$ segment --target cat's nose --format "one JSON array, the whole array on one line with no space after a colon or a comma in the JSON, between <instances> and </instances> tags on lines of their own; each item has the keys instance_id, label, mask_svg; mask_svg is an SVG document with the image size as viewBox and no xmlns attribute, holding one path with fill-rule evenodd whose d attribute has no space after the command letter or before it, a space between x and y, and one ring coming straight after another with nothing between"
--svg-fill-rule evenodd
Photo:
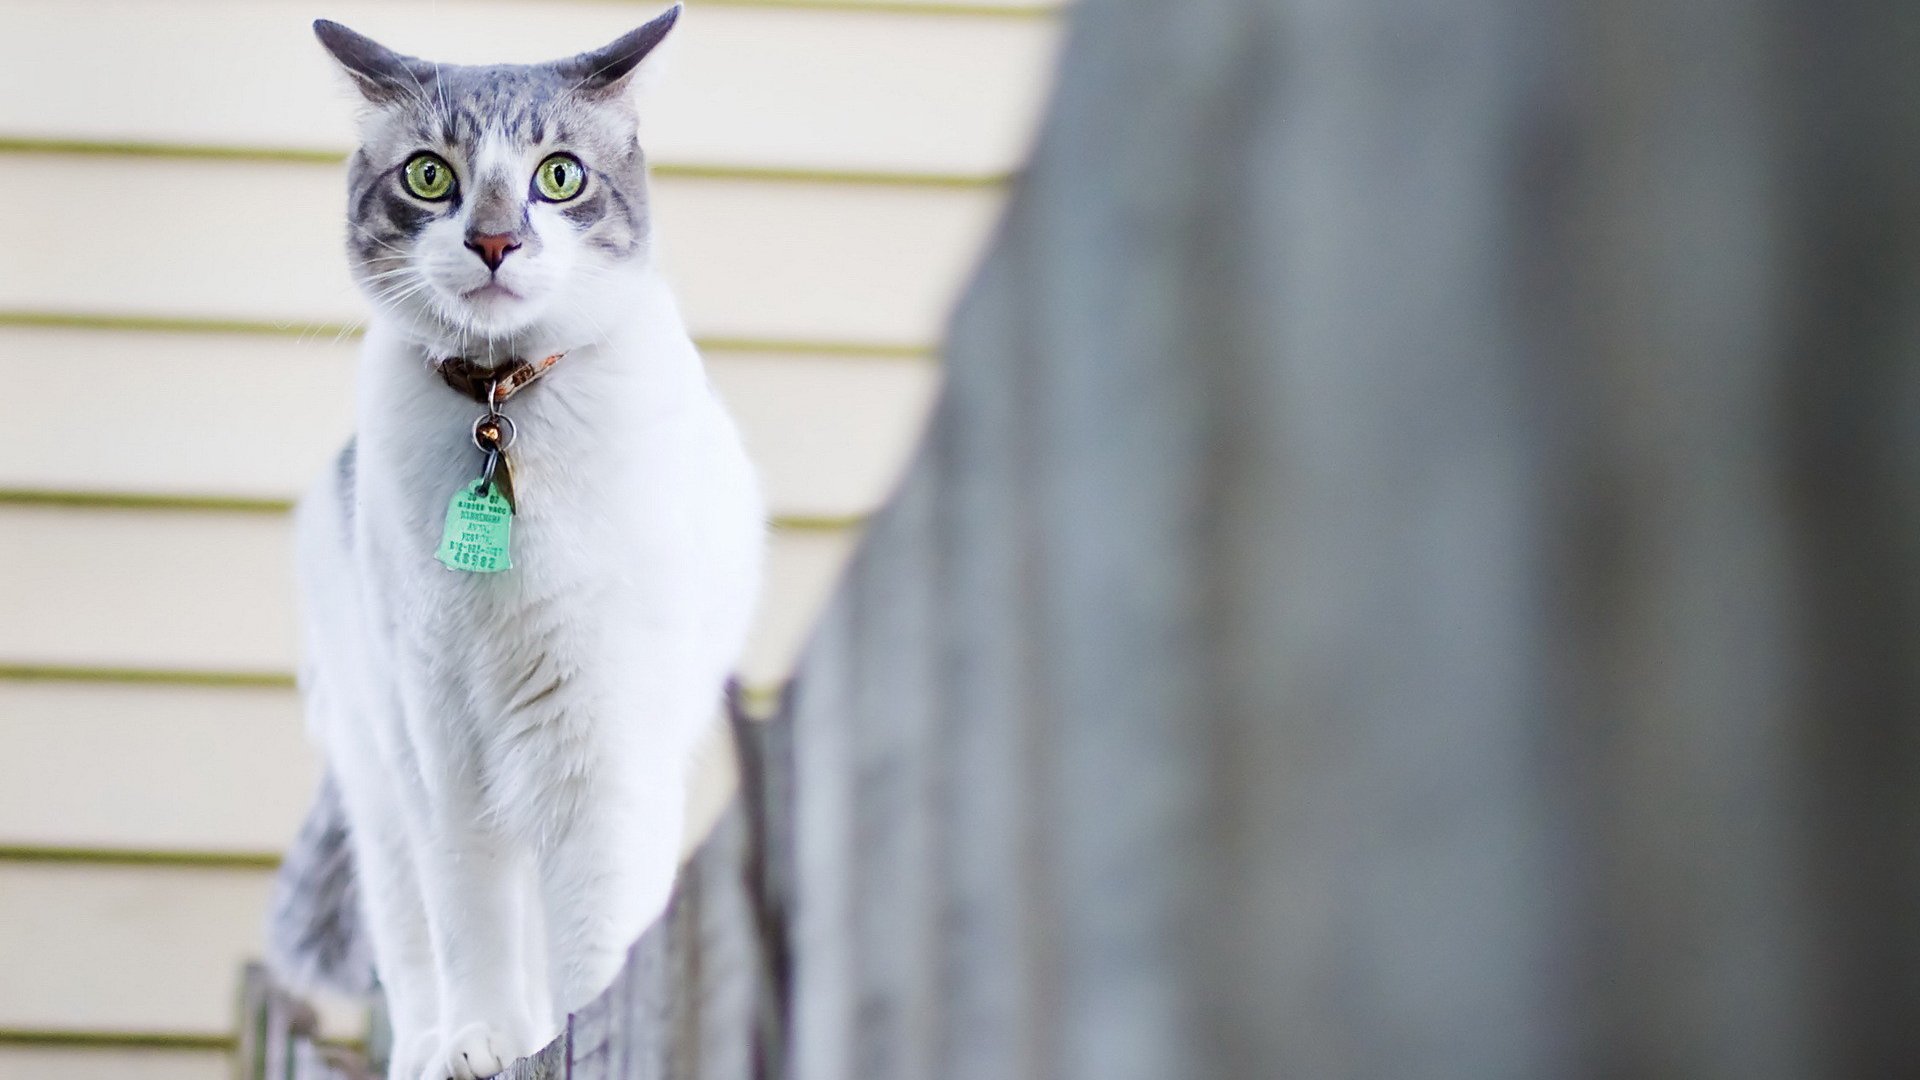
<instances>
[{"instance_id":1,"label":"cat's nose","mask_svg":"<svg viewBox=\"0 0 1920 1080\"><path fill-rule=\"evenodd\" d=\"M522 245L512 233L495 233L493 234L469 234L464 245L476 253L490 269L497 271L507 255Z\"/></svg>"}]
</instances>

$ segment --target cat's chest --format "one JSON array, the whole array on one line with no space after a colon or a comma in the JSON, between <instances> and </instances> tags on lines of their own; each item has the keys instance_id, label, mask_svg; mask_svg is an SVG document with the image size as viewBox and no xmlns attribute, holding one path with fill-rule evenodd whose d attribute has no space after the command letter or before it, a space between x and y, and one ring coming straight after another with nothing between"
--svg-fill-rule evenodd
<instances>
[{"instance_id":1,"label":"cat's chest","mask_svg":"<svg viewBox=\"0 0 1920 1080\"><path fill-rule=\"evenodd\" d=\"M656 579L682 572L688 549L688 494L699 464L688 454L689 434L677 417L640 416L627 420L553 396L506 409L513 436L496 463L472 441L471 427L485 410L441 408L409 453L387 455L400 466L387 523L396 555L421 571L412 582L443 604L499 606L563 594L579 599L659 590ZM511 486L513 506L501 528L482 531L487 542L500 548L497 571L478 572L419 562L462 539L462 522L490 469L499 490Z\"/></svg>"}]
</instances>

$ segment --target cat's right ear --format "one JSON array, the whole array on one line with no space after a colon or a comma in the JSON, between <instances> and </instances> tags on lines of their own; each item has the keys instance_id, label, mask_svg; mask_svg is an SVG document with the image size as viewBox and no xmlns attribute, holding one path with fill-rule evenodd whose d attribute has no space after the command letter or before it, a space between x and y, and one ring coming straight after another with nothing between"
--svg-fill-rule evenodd
<instances>
[{"instance_id":1,"label":"cat's right ear","mask_svg":"<svg viewBox=\"0 0 1920 1080\"><path fill-rule=\"evenodd\" d=\"M314 33L320 42L350 77L356 87L370 102L381 104L424 96L426 84L433 78L432 64L416 58L400 54L336 22L319 18L313 24Z\"/></svg>"}]
</instances>

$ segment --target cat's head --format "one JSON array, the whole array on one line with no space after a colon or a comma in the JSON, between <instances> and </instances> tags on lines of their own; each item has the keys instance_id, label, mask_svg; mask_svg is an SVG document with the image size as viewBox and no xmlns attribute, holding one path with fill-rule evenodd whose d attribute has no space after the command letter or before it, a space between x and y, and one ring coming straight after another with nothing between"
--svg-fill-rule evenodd
<instances>
[{"instance_id":1,"label":"cat's head","mask_svg":"<svg viewBox=\"0 0 1920 1080\"><path fill-rule=\"evenodd\" d=\"M349 170L348 251L355 278L372 302L425 338L456 342L511 340L520 335L586 340L619 304L624 284L645 271L649 256L649 217L644 160L628 85L641 63L671 29L681 11L679 5L604 47L563 60L531 65L455 66L404 56L332 21L317 21L315 33L367 101Z\"/></svg>"}]
</instances>

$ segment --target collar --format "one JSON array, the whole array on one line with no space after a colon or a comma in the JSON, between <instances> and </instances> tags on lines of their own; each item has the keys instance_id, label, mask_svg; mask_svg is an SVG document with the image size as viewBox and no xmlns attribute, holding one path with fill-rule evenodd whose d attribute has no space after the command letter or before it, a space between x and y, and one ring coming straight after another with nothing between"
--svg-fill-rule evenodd
<instances>
[{"instance_id":1,"label":"collar","mask_svg":"<svg viewBox=\"0 0 1920 1080\"><path fill-rule=\"evenodd\" d=\"M566 353L557 352L536 361L518 358L496 365L484 365L464 357L452 357L429 360L429 366L449 387L479 404L493 408L502 404L550 370Z\"/></svg>"}]
</instances>

